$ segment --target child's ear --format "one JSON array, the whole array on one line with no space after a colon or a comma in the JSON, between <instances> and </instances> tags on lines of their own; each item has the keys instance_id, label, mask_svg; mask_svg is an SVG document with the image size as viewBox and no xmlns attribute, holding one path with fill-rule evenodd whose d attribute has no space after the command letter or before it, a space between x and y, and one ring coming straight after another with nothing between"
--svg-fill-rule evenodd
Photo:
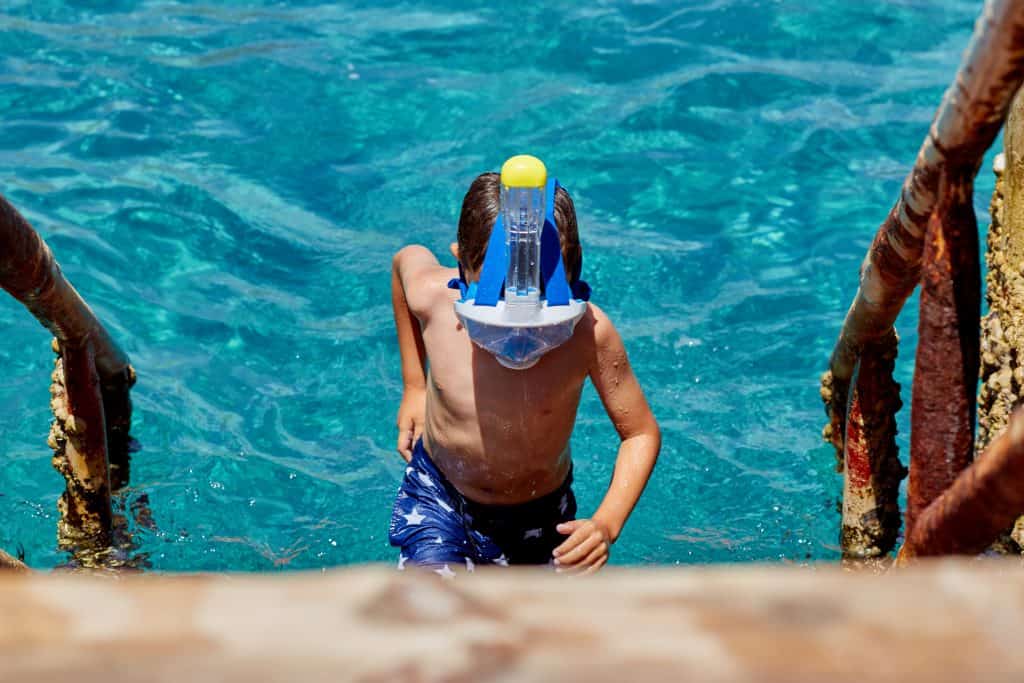
<instances>
[{"instance_id":1,"label":"child's ear","mask_svg":"<svg viewBox=\"0 0 1024 683\"><path fill-rule=\"evenodd\" d=\"M459 251L457 242L452 242L450 245L450 251L454 258L459 262Z\"/></svg>"}]
</instances>

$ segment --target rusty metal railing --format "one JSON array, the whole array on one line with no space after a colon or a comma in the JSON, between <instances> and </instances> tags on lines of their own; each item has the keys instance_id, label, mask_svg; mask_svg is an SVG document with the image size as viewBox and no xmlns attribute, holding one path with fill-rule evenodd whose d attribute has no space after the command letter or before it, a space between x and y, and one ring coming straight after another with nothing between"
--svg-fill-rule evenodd
<instances>
[{"instance_id":1,"label":"rusty metal railing","mask_svg":"<svg viewBox=\"0 0 1024 683\"><path fill-rule=\"evenodd\" d=\"M894 321L917 284L922 283L919 336L914 378L906 535L911 536L917 518L971 462L979 356L980 280L976 222L972 203L974 178L984 155L1005 121L1010 104L1024 77L1024 3L1011 0L990 0L985 6L955 81L947 90L897 202L877 232L861 268L860 287L845 320L822 385L829 421L825 435L836 447L845 478L841 544L845 558L881 557L891 550L899 533L898 482L902 475L890 426L900 405L888 357L895 355Z\"/></svg>"},{"instance_id":2,"label":"rusty metal railing","mask_svg":"<svg viewBox=\"0 0 1024 683\"><path fill-rule=\"evenodd\" d=\"M112 539L111 493L128 483L131 412L130 389L136 378L128 359L79 294L64 277L48 246L15 208L0 195L0 286L22 303L55 337L53 348L58 353L51 388L51 407L55 417L48 442L54 450L54 465L66 480L66 489L59 502L60 518L58 536L61 546L70 549L108 547Z\"/></svg>"}]
</instances>

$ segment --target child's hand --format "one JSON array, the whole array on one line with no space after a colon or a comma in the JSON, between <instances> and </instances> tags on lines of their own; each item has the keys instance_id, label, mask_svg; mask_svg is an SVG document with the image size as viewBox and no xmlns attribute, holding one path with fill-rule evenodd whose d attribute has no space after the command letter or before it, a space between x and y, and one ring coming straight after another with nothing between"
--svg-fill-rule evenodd
<instances>
[{"instance_id":1,"label":"child's hand","mask_svg":"<svg viewBox=\"0 0 1024 683\"><path fill-rule=\"evenodd\" d=\"M397 450L408 463L411 459L414 446L422 434L425 418L425 390L416 388L406 388L398 411L397 422L398 431Z\"/></svg>"},{"instance_id":2,"label":"child's hand","mask_svg":"<svg viewBox=\"0 0 1024 683\"><path fill-rule=\"evenodd\" d=\"M554 560L558 573L591 574L600 569L608 560L611 542L611 535L603 525L593 519L576 519L557 525L556 529L559 533L570 536L553 551Z\"/></svg>"}]
</instances>

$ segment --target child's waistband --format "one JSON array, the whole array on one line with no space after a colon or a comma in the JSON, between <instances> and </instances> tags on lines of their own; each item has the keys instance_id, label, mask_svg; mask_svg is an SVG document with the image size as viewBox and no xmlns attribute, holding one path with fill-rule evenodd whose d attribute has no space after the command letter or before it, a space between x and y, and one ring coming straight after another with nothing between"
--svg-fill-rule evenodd
<instances>
[{"instance_id":1,"label":"child's waistband","mask_svg":"<svg viewBox=\"0 0 1024 683\"><path fill-rule=\"evenodd\" d=\"M525 517L532 517L536 514L561 507L566 493L570 491L573 481L573 466L570 462L570 468L563 482L553 491L538 498L521 503L505 504L493 504L474 501L463 494L448 480L431 459L420 438L414 449L413 460L419 460L419 465L427 470L429 474L445 487L449 494L458 499L464 507L475 519L507 519L511 515L521 515Z\"/></svg>"}]
</instances>

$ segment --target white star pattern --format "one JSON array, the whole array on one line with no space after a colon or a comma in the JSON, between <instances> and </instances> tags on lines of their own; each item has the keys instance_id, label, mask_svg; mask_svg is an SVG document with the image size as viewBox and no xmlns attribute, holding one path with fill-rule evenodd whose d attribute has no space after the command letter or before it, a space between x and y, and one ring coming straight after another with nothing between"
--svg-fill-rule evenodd
<instances>
[{"instance_id":1,"label":"white star pattern","mask_svg":"<svg viewBox=\"0 0 1024 683\"><path fill-rule=\"evenodd\" d=\"M397 569L400 571L404 571L406 562L409 559L402 554L400 554L398 561Z\"/></svg>"},{"instance_id":2,"label":"white star pattern","mask_svg":"<svg viewBox=\"0 0 1024 683\"><path fill-rule=\"evenodd\" d=\"M405 471L406 475L411 475L414 473L414 469L411 467L407 467Z\"/></svg>"},{"instance_id":3,"label":"white star pattern","mask_svg":"<svg viewBox=\"0 0 1024 683\"><path fill-rule=\"evenodd\" d=\"M443 509L447 512L450 513L454 512L453 508L446 503L446 502L439 498L435 498L435 502Z\"/></svg>"},{"instance_id":4,"label":"white star pattern","mask_svg":"<svg viewBox=\"0 0 1024 683\"><path fill-rule=\"evenodd\" d=\"M454 571L451 570L449 566L446 563L442 568L434 570L438 575L447 580L453 579L456 575Z\"/></svg>"},{"instance_id":5,"label":"white star pattern","mask_svg":"<svg viewBox=\"0 0 1024 683\"><path fill-rule=\"evenodd\" d=\"M419 472L417 475L421 482L425 485L431 488L437 488L434 482L427 473Z\"/></svg>"},{"instance_id":6,"label":"white star pattern","mask_svg":"<svg viewBox=\"0 0 1024 683\"><path fill-rule=\"evenodd\" d=\"M438 544L442 544L444 543L444 539L442 537L438 536L437 538L436 536L435 543Z\"/></svg>"},{"instance_id":7,"label":"white star pattern","mask_svg":"<svg viewBox=\"0 0 1024 683\"><path fill-rule=\"evenodd\" d=\"M408 524L413 525L420 525L425 518L425 516L417 512L415 505L408 514L402 515L406 520Z\"/></svg>"},{"instance_id":8,"label":"white star pattern","mask_svg":"<svg viewBox=\"0 0 1024 683\"><path fill-rule=\"evenodd\" d=\"M470 557L464 557L465 560L467 571L471 573L475 571L475 566L473 562Z\"/></svg>"},{"instance_id":9,"label":"white star pattern","mask_svg":"<svg viewBox=\"0 0 1024 683\"><path fill-rule=\"evenodd\" d=\"M505 567L509 566L508 558L503 554L498 557L498 558L494 560L494 564Z\"/></svg>"},{"instance_id":10,"label":"white star pattern","mask_svg":"<svg viewBox=\"0 0 1024 683\"><path fill-rule=\"evenodd\" d=\"M541 538L542 534L542 528L537 528L535 529L530 529L525 532L523 536L524 540L532 538Z\"/></svg>"}]
</instances>

